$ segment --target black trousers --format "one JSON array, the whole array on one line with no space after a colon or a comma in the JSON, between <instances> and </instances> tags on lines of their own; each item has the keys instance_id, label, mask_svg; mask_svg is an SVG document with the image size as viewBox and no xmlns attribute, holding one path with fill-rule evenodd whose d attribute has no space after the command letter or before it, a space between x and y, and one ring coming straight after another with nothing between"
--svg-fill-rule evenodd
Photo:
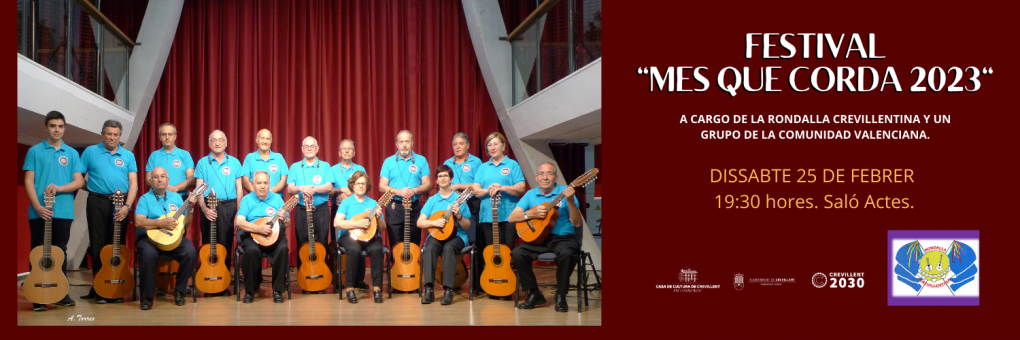
<instances>
[{"instance_id":1,"label":"black trousers","mask_svg":"<svg viewBox=\"0 0 1020 340\"><path fill-rule=\"evenodd\" d=\"M234 228L234 221L237 211L236 200L229 200L229 201L217 204L216 208L217 216L217 243L223 245L228 252L233 252L235 239ZM210 233L211 223L199 209L200 229L202 236L202 243L199 245L209 244L211 239ZM232 256L225 256L224 263L229 269L231 266Z\"/></svg>"},{"instance_id":2,"label":"black trousers","mask_svg":"<svg viewBox=\"0 0 1020 340\"><path fill-rule=\"evenodd\" d=\"M512 262L518 274L523 291L529 291L537 288L537 281L532 268L532 263L541 253L552 252L556 254L555 262L557 267L557 279L556 294L565 295L568 290L570 276L577 264L575 256L579 253L580 247L572 235L549 235L541 245L523 243L511 252Z\"/></svg>"},{"instance_id":3,"label":"black trousers","mask_svg":"<svg viewBox=\"0 0 1020 340\"><path fill-rule=\"evenodd\" d=\"M114 218L114 207L112 201L109 199L90 194L87 199L86 210L86 215L90 240L89 253L91 259L93 275L95 276L102 269L103 264L100 258L100 252L104 246L113 244ZM121 245L126 245L127 228L126 227L127 218L119 222L119 226L121 229Z\"/></svg>"},{"instance_id":4,"label":"black trousers","mask_svg":"<svg viewBox=\"0 0 1020 340\"><path fill-rule=\"evenodd\" d=\"M315 206L312 212L312 220L316 242L320 242L324 247L328 245L328 241L332 238L329 234L329 227L331 223L328 202ZM296 241L296 247L299 249L309 242L307 215L307 209L302 205L297 205L294 213L292 214L294 218L294 226ZM299 268L303 264L299 255L297 264Z\"/></svg>"},{"instance_id":5,"label":"black trousers","mask_svg":"<svg viewBox=\"0 0 1020 340\"><path fill-rule=\"evenodd\" d=\"M66 255L66 248L69 238L70 229L73 221L72 219L65 219L53 218L51 228L51 246L59 248L50 250L53 252L60 251L64 253L65 262L61 269L65 276L67 275L67 263L69 260ZM41 218L29 219L30 235L30 249L43 245L45 233L45 221ZM34 264L30 262L30 271Z\"/></svg>"},{"instance_id":6,"label":"black trousers","mask_svg":"<svg viewBox=\"0 0 1020 340\"><path fill-rule=\"evenodd\" d=\"M248 233L242 234L240 241L244 251L240 260L240 264L243 276L245 277L244 284L245 291L256 295L259 290L258 286L262 279L262 250L267 251L269 262L272 268L272 281L274 291L285 292L285 271L289 271L288 262L288 243L285 232L281 232L278 239L274 245L264 248L258 245Z\"/></svg>"},{"instance_id":7,"label":"black trousers","mask_svg":"<svg viewBox=\"0 0 1020 340\"><path fill-rule=\"evenodd\" d=\"M389 235L390 247L394 247L398 244L404 241L404 209L400 202L394 200L386 208L386 217L387 227ZM410 225L410 236L411 242L417 245L421 245L421 230L416 225L418 219L421 211L421 205L419 201L416 201L411 204Z\"/></svg>"},{"instance_id":8,"label":"black trousers","mask_svg":"<svg viewBox=\"0 0 1020 340\"><path fill-rule=\"evenodd\" d=\"M186 293L188 286L188 280L194 276L195 263L198 255L193 243L185 239L172 251L164 251L157 248L150 243L147 235L139 235L136 239L135 245L138 252L138 260L140 273L139 277L141 288L141 294L143 299L151 301L154 297L155 289L156 270L159 256L165 254L171 255L173 259L179 263L179 267L176 282L175 290L183 294Z\"/></svg>"},{"instance_id":9,"label":"black trousers","mask_svg":"<svg viewBox=\"0 0 1020 340\"><path fill-rule=\"evenodd\" d=\"M359 252L358 256L359 260L357 263L357 271L356 282L364 282L366 269L365 264L364 257L361 257ZM335 203L335 198L332 199L334 204L331 208L331 216L330 223L335 220L336 215L339 205ZM336 234L331 234L330 238L335 240ZM347 254L347 258L351 258L351 254ZM330 256L336 256L331 251ZM336 260L339 261L339 259Z\"/></svg>"},{"instance_id":10,"label":"black trousers","mask_svg":"<svg viewBox=\"0 0 1020 340\"><path fill-rule=\"evenodd\" d=\"M426 242L422 258L423 278L425 285L432 285L435 281L435 273L438 260L437 257L441 255L443 259L443 287L453 290L455 283L457 255L461 249L465 247L463 240L455 235L453 235L445 241L439 241L434 238L430 238Z\"/></svg>"},{"instance_id":11,"label":"black trousers","mask_svg":"<svg viewBox=\"0 0 1020 340\"><path fill-rule=\"evenodd\" d=\"M345 235L339 238L338 242L340 246L346 249L346 279L344 286L348 288L355 288L356 278L352 270L359 267L358 262L364 263L359 254L364 250L370 258L372 285L376 287L382 287L383 246L380 237L375 237L366 242L359 241L350 237L349 235Z\"/></svg>"}]
</instances>

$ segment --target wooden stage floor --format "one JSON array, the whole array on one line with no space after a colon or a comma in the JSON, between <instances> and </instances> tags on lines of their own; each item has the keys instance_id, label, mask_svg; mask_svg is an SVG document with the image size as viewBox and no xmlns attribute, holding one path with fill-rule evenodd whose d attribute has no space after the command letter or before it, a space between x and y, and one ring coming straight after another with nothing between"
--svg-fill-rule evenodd
<instances>
[{"instance_id":1,"label":"wooden stage floor","mask_svg":"<svg viewBox=\"0 0 1020 340\"><path fill-rule=\"evenodd\" d=\"M17 309L18 325L601 325L601 290L589 293L589 305L579 314L576 308L577 291L568 292L569 313L556 313L553 308L553 285L555 278L555 267L536 266L535 270L540 287L549 302L532 310L517 310L512 301L491 300L483 294L468 302L467 284L458 294L451 305L443 306L439 303L443 293L438 290L435 303L422 305L417 293L394 293L392 299L384 297L384 303L378 305L372 301L370 290L356 290L360 302L353 304L339 300L331 287L326 290L332 294L301 294L296 282L291 283L292 299L280 304L273 303L271 287L267 282L260 286L261 291L252 304L244 304L236 300L236 296L204 297L200 293L196 304L188 294L185 306L176 306L171 295L157 294L152 310L140 311L139 302L128 298L121 304L95 304L92 300L84 301L78 297L88 293L91 287L91 270L69 271L70 294L77 304L73 307L56 307L51 304L46 312L34 312L29 301L25 299L19 284ZM269 275L271 269L267 268L263 271ZM296 269L292 267L292 281Z\"/></svg>"}]
</instances>

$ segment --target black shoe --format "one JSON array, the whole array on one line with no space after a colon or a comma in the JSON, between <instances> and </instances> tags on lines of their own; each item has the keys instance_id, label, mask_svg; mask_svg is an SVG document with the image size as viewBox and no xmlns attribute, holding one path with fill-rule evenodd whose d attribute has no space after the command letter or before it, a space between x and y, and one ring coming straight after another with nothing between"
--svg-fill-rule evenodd
<instances>
[{"instance_id":1,"label":"black shoe","mask_svg":"<svg viewBox=\"0 0 1020 340\"><path fill-rule=\"evenodd\" d=\"M421 304L429 304L433 302L434 302L434 294L433 287L427 286L424 287L423 295L421 300Z\"/></svg>"},{"instance_id":2,"label":"black shoe","mask_svg":"<svg viewBox=\"0 0 1020 340\"><path fill-rule=\"evenodd\" d=\"M274 303L283 303L284 301L282 292L276 291L274 291L273 294Z\"/></svg>"},{"instance_id":3,"label":"black shoe","mask_svg":"<svg viewBox=\"0 0 1020 340\"><path fill-rule=\"evenodd\" d=\"M369 285L363 282L359 282L355 284L355 288L360 289L366 290L370 288Z\"/></svg>"},{"instance_id":4,"label":"black shoe","mask_svg":"<svg viewBox=\"0 0 1020 340\"><path fill-rule=\"evenodd\" d=\"M489 300L490 299L497 300L507 301L512 299L512 295L508 296L500 296L488 295Z\"/></svg>"},{"instance_id":5,"label":"black shoe","mask_svg":"<svg viewBox=\"0 0 1020 340\"><path fill-rule=\"evenodd\" d=\"M525 302L520 304L517 308L526 310L535 308L535 307L546 303L546 300L541 292L533 293L529 294Z\"/></svg>"},{"instance_id":6,"label":"black shoe","mask_svg":"<svg viewBox=\"0 0 1020 340\"><path fill-rule=\"evenodd\" d=\"M555 311L558 312L564 312L564 313L568 311L568 306L566 300L566 295L555 294L554 298L555 304Z\"/></svg>"},{"instance_id":7,"label":"black shoe","mask_svg":"<svg viewBox=\"0 0 1020 340\"><path fill-rule=\"evenodd\" d=\"M116 298L114 299L108 299L108 301L106 302L113 303L123 303L123 298Z\"/></svg>"},{"instance_id":8,"label":"black shoe","mask_svg":"<svg viewBox=\"0 0 1020 340\"><path fill-rule=\"evenodd\" d=\"M354 290L351 290L347 291L347 299L349 303L356 304L358 301L356 294Z\"/></svg>"},{"instance_id":9,"label":"black shoe","mask_svg":"<svg viewBox=\"0 0 1020 340\"><path fill-rule=\"evenodd\" d=\"M94 292L96 291L92 290L86 295L82 296L80 296L80 299L94 299L98 297L100 297Z\"/></svg>"},{"instance_id":10,"label":"black shoe","mask_svg":"<svg viewBox=\"0 0 1020 340\"><path fill-rule=\"evenodd\" d=\"M245 292L245 295L243 299L243 303L249 304L247 303L252 303L254 299L254 294L250 292Z\"/></svg>"},{"instance_id":11,"label":"black shoe","mask_svg":"<svg viewBox=\"0 0 1020 340\"><path fill-rule=\"evenodd\" d=\"M33 303L33 311L39 312L42 311L47 311L47 305L45 304L39 304Z\"/></svg>"},{"instance_id":12,"label":"black shoe","mask_svg":"<svg viewBox=\"0 0 1020 340\"><path fill-rule=\"evenodd\" d=\"M141 302L141 310L149 310L152 308L153 302L152 300L145 299L143 298Z\"/></svg>"},{"instance_id":13,"label":"black shoe","mask_svg":"<svg viewBox=\"0 0 1020 340\"><path fill-rule=\"evenodd\" d=\"M450 305L452 302L454 295L453 289L447 288L446 288L442 299L441 302L442 305Z\"/></svg>"},{"instance_id":14,"label":"black shoe","mask_svg":"<svg viewBox=\"0 0 1020 340\"><path fill-rule=\"evenodd\" d=\"M96 304L105 304L108 302L107 299L97 295L94 299Z\"/></svg>"},{"instance_id":15,"label":"black shoe","mask_svg":"<svg viewBox=\"0 0 1020 340\"><path fill-rule=\"evenodd\" d=\"M59 306L72 307L76 305L75 301L70 298L69 296L65 296L65 298L53 304Z\"/></svg>"},{"instance_id":16,"label":"black shoe","mask_svg":"<svg viewBox=\"0 0 1020 340\"><path fill-rule=\"evenodd\" d=\"M381 303L383 302L382 291L380 290L375 290L374 293L374 302L377 303Z\"/></svg>"},{"instance_id":17,"label":"black shoe","mask_svg":"<svg viewBox=\"0 0 1020 340\"><path fill-rule=\"evenodd\" d=\"M183 306L185 303L185 293L180 292L175 290L174 295L174 300L176 305L179 306Z\"/></svg>"}]
</instances>

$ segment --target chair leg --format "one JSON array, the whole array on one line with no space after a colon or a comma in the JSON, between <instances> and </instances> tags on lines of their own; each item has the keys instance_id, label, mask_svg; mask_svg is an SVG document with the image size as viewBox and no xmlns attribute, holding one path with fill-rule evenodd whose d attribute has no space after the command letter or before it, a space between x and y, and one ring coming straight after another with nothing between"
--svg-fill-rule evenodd
<instances>
[{"instance_id":1,"label":"chair leg","mask_svg":"<svg viewBox=\"0 0 1020 340\"><path fill-rule=\"evenodd\" d=\"M517 271L515 269L514 272L516 280L516 288L514 294L514 303L515 309L519 304L519 297L521 288L521 284L519 276Z\"/></svg>"},{"instance_id":2,"label":"chair leg","mask_svg":"<svg viewBox=\"0 0 1020 340\"><path fill-rule=\"evenodd\" d=\"M290 282L290 272L289 265L288 265L285 272L285 288L287 289L287 293L288 301L292 299L291 293Z\"/></svg>"},{"instance_id":3,"label":"chair leg","mask_svg":"<svg viewBox=\"0 0 1020 340\"><path fill-rule=\"evenodd\" d=\"M137 301L137 297L136 293L139 293L140 289L140 275L138 269L138 254L137 250L134 252L134 256L132 260L132 268L134 269L134 273L136 285L132 291L132 301Z\"/></svg>"},{"instance_id":4,"label":"chair leg","mask_svg":"<svg viewBox=\"0 0 1020 340\"><path fill-rule=\"evenodd\" d=\"M473 290L475 277L475 270L474 261L475 253L473 247L470 253L471 259L469 262L471 264L469 280L468 279L469 287L469 301L473 301L474 294Z\"/></svg>"},{"instance_id":5,"label":"chair leg","mask_svg":"<svg viewBox=\"0 0 1020 340\"><path fill-rule=\"evenodd\" d=\"M343 298L343 294L344 286L343 278L341 274L341 265L342 255L338 250L336 257L336 261L334 262L336 275L339 285L337 290L339 298L342 302Z\"/></svg>"},{"instance_id":6,"label":"chair leg","mask_svg":"<svg viewBox=\"0 0 1020 340\"><path fill-rule=\"evenodd\" d=\"M578 309L578 313L582 313L582 292L586 292L586 290L583 286L582 281L584 281L584 277L583 262L582 263L583 257L583 252L580 254L578 254L578 266L577 285L578 289L577 293L578 293L577 301Z\"/></svg>"},{"instance_id":7,"label":"chair leg","mask_svg":"<svg viewBox=\"0 0 1020 340\"><path fill-rule=\"evenodd\" d=\"M236 251L235 250L234 257L234 262L233 260L234 268L233 267L234 275L234 283L233 281L234 289L234 293L236 297L236 301L240 301L241 294L240 287L240 278L238 269L239 265L238 258Z\"/></svg>"},{"instance_id":8,"label":"chair leg","mask_svg":"<svg viewBox=\"0 0 1020 340\"><path fill-rule=\"evenodd\" d=\"M388 293L388 298L392 300L392 294L393 290L391 278L390 273L391 268L394 263L392 256L392 254L387 254L389 255L384 254L384 275L387 279L388 285L389 286ZM389 265L386 265L387 261L387 257L389 261Z\"/></svg>"}]
</instances>

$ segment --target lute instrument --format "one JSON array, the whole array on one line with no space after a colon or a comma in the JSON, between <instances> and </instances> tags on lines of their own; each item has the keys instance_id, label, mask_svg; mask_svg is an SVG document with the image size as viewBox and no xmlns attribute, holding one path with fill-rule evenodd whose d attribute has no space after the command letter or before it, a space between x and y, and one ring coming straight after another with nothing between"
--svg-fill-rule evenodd
<instances>
[{"instance_id":1,"label":"lute instrument","mask_svg":"<svg viewBox=\"0 0 1020 340\"><path fill-rule=\"evenodd\" d=\"M301 195L294 195L281 207L277 213L272 216L267 216L260 218L253 222L256 225L268 225L271 227L271 231L269 235L264 235L257 233L250 233L254 241L262 247L268 247L276 243L279 237L280 230L279 221L280 211L288 212L296 206Z\"/></svg>"},{"instance_id":2,"label":"lute instrument","mask_svg":"<svg viewBox=\"0 0 1020 340\"><path fill-rule=\"evenodd\" d=\"M370 226L366 229L355 228L349 230L350 237L363 242L367 242L377 235L378 220L377 216L381 213L385 206L391 201L395 194L395 190L391 190L384 194L377 202L377 206L370 212L363 212L347 218L351 221L359 221L364 218L371 217Z\"/></svg>"},{"instance_id":3,"label":"lute instrument","mask_svg":"<svg viewBox=\"0 0 1020 340\"><path fill-rule=\"evenodd\" d=\"M536 207L541 206L545 206L547 213L544 219L530 219L516 223L516 228L519 238L524 242L534 244L541 244L546 238L554 227L559 216L559 211L558 206L565 197L562 192L551 201L537 205L528 210L528 214L534 216ZM575 188L586 186L595 180L599 172L599 168L593 168L580 176L568 185Z\"/></svg>"},{"instance_id":4,"label":"lute instrument","mask_svg":"<svg viewBox=\"0 0 1020 340\"><path fill-rule=\"evenodd\" d=\"M177 224L173 230L169 230L162 228L158 228L147 230L146 232L151 243L159 249L165 251L172 251L178 246L183 238L182 235L186 232L184 227L186 215L191 207L190 197L200 197L208 187L208 183L203 183L192 191L187 200L175 211L170 212L155 219L171 218L176 220Z\"/></svg>"},{"instance_id":5,"label":"lute instrument","mask_svg":"<svg viewBox=\"0 0 1020 340\"><path fill-rule=\"evenodd\" d=\"M441 210L433 213L429 218L430 222L441 219L445 219L446 223L442 228L429 228L428 230L432 237L440 241L445 241L452 235L456 234L457 227L453 218L453 214L452 210ZM465 202L470 198L473 197L471 190L464 190L452 205L459 206Z\"/></svg>"}]
</instances>

